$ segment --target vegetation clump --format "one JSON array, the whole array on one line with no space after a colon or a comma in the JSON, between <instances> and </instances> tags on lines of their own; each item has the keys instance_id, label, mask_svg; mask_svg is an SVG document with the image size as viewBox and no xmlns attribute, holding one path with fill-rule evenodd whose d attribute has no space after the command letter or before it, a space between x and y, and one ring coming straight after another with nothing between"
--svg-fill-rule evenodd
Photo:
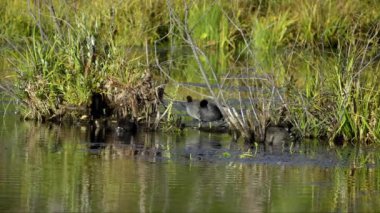
<instances>
[{"instance_id":1,"label":"vegetation clump","mask_svg":"<svg viewBox=\"0 0 380 213\"><path fill-rule=\"evenodd\" d=\"M164 88L162 85L158 86L155 86L156 82L153 81L153 77L150 72L146 72L140 80L133 79L129 82L125 83L120 82L115 79L111 79L106 82L104 87L106 96L108 101L113 109L115 114L121 117L130 117L136 120L155 118L158 108L158 106L162 103L163 97Z\"/></svg>"}]
</instances>

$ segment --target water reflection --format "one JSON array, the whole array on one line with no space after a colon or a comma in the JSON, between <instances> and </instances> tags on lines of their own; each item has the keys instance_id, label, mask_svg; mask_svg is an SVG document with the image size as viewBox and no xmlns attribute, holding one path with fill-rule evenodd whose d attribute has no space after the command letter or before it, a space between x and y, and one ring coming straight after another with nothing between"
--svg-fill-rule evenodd
<instances>
[{"instance_id":1,"label":"water reflection","mask_svg":"<svg viewBox=\"0 0 380 213\"><path fill-rule=\"evenodd\" d=\"M0 212L24 211L45 212L59 211L71 212L86 211L127 212L168 211L181 212L185 211L200 212L295 212L314 211L318 212L345 211L357 211L372 212L379 208L380 202L379 192L380 186L379 154L373 148L359 147L332 148L327 146L321 146L319 141L304 142L296 146L277 152L270 152L262 146L257 147L239 142L233 142L229 134L215 134L190 130L175 134L153 133L139 133L135 135L117 135L111 130L97 131L91 132L88 127L47 125L29 122L20 122L14 119L5 119L0 125ZM247 152L251 155L241 155Z\"/></svg>"}]
</instances>

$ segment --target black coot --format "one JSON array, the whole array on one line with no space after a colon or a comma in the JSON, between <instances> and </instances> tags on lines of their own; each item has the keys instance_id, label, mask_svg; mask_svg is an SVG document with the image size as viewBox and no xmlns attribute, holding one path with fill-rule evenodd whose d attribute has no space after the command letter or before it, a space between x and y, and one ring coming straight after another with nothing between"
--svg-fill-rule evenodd
<instances>
[{"instance_id":1,"label":"black coot","mask_svg":"<svg viewBox=\"0 0 380 213\"><path fill-rule=\"evenodd\" d=\"M201 121L204 121L209 122L221 120L223 117L223 116L220 110L216 104L208 101L209 100L203 99L204 100L200 101L200 109L199 113Z\"/></svg>"}]
</instances>

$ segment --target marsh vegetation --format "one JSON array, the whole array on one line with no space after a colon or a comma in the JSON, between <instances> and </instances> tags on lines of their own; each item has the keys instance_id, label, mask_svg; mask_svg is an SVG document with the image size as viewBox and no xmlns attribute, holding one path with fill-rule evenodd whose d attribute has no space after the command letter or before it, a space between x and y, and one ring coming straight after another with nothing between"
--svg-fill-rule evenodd
<instances>
[{"instance_id":1,"label":"marsh vegetation","mask_svg":"<svg viewBox=\"0 0 380 213\"><path fill-rule=\"evenodd\" d=\"M160 104L163 87L168 100L183 100L188 94L200 99L211 98L218 105L230 127L250 141L263 141L268 126L279 126L291 124L293 132L301 137L324 137L335 143L377 143L380 131L379 113L379 78L379 5L375 0L364 1L356 0L343 2L336 0L327 1L307 0L231 1L126 1L114 2L98 0L92 1L14 1L1 1L0 25L2 30L0 37L2 57L6 58L0 89L17 100L23 117L42 120L74 120L87 117L93 94L102 94L113 111L113 116L128 117L153 128L172 129L178 127L178 117L171 106L171 101L164 107Z\"/></svg>"}]
</instances>

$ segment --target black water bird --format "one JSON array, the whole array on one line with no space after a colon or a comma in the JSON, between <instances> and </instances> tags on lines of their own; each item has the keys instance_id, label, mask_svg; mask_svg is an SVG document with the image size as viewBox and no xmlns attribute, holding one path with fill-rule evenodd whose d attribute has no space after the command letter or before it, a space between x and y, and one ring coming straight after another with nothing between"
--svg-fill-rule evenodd
<instances>
[{"instance_id":1,"label":"black water bird","mask_svg":"<svg viewBox=\"0 0 380 213\"><path fill-rule=\"evenodd\" d=\"M210 122L221 120L223 117L223 116L220 110L216 104L208 101L209 100L203 99L204 100L200 101L200 109L199 113L201 121Z\"/></svg>"},{"instance_id":2,"label":"black water bird","mask_svg":"<svg viewBox=\"0 0 380 213\"><path fill-rule=\"evenodd\" d=\"M202 122L211 122L220 120L224 117L223 116L220 110L216 104L204 99L200 101L194 101L191 96L187 96L186 110L188 114L188 115L197 120L200 121L199 126L200 127Z\"/></svg>"},{"instance_id":3,"label":"black water bird","mask_svg":"<svg viewBox=\"0 0 380 213\"><path fill-rule=\"evenodd\" d=\"M137 130L137 124L135 122L125 118L121 118L123 119L119 119L117 122L116 132L119 134L125 133L129 133L134 134Z\"/></svg>"},{"instance_id":4,"label":"black water bird","mask_svg":"<svg viewBox=\"0 0 380 213\"><path fill-rule=\"evenodd\" d=\"M104 95L93 91L91 99L90 111L91 119L97 119L111 115L110 114L110 108L107 103L105 99Z\"/></svg>"},{"instance_id":5,"label":"black water bird","mask_svg":"<svg viewBox=\"0 0 380 213\"><path fill-rule=\"evenodd\" d=\"M266 128L265 133L264 143L268 145L271 145L276 146L285 144L292 141L293 137L291 133L291 132L290 128L279 126L270 126Z\"/></svg>"}]
</instances>

